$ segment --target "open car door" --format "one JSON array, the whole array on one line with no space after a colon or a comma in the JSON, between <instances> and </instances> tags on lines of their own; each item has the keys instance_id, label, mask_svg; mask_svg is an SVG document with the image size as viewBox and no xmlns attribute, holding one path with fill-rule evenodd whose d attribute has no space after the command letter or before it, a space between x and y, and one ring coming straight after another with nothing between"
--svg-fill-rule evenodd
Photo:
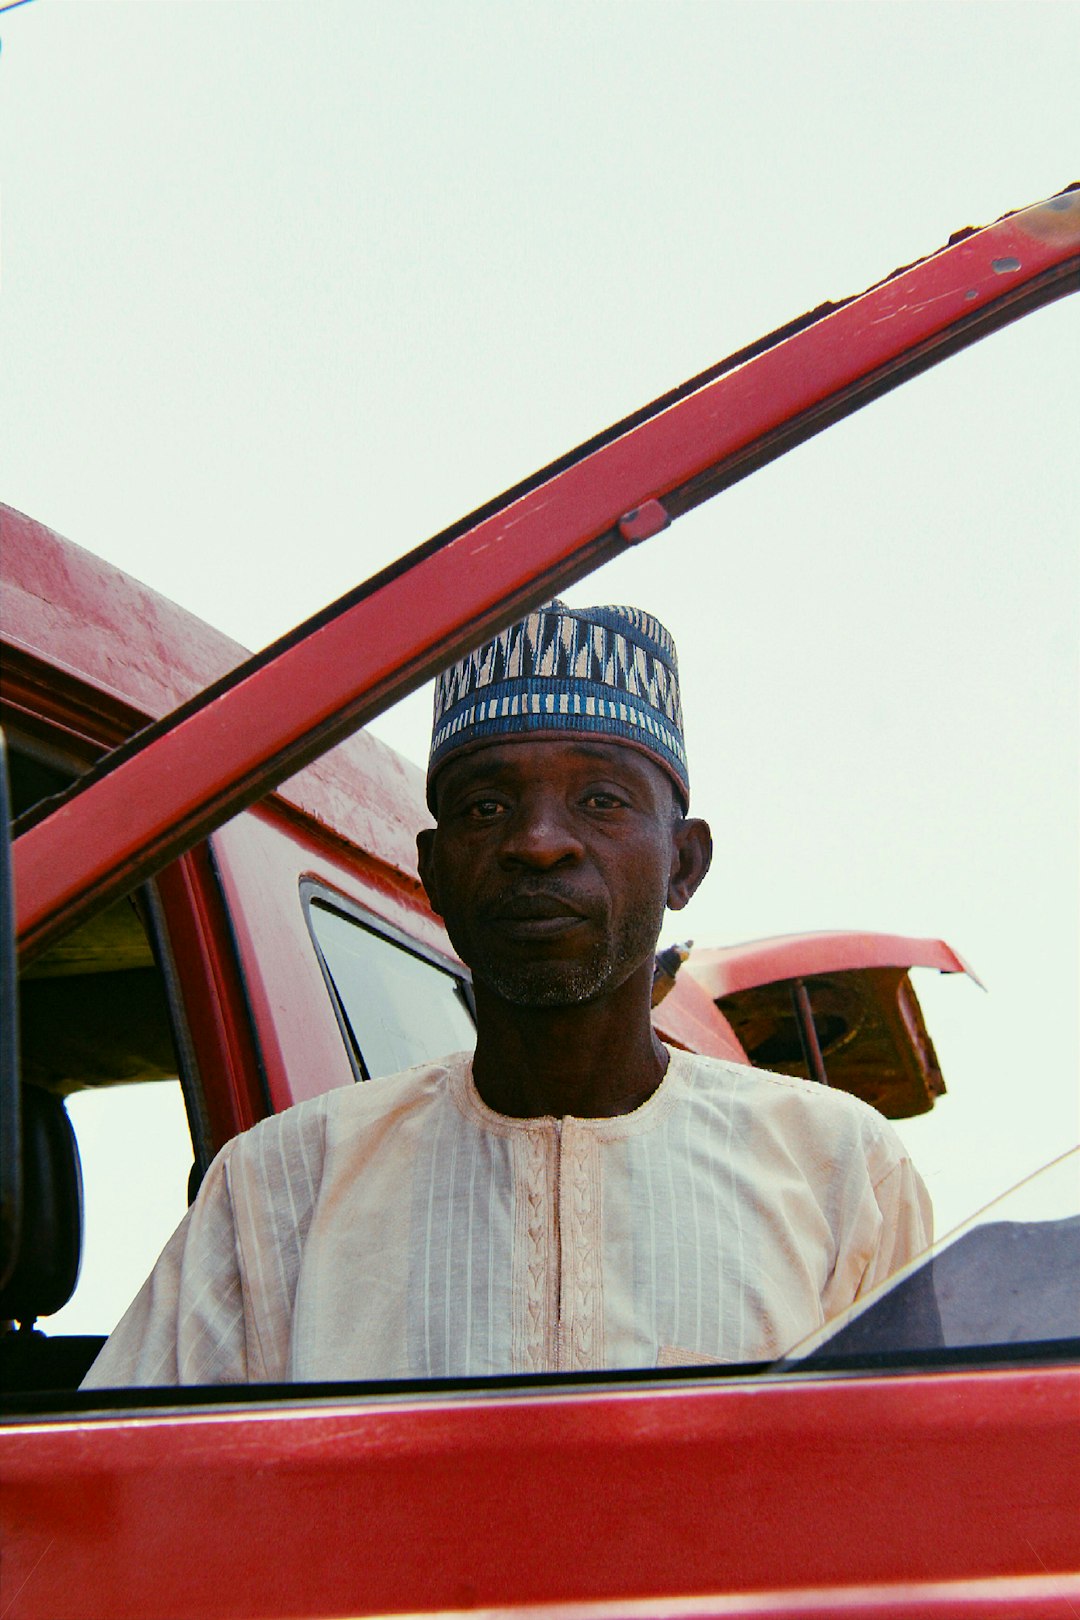
<instances>
[{"instance_id":1,"label":"open car door","mask_svg":"<svg viewBox=\"0 0 1080 1620\"><path fill-rule=\"evenodd\" d=\"M99 907L131 891L232 816L494 632L626 547L649 538L695 506L909 377L1039 306L1075 290L1080 278L1080 194L1071 190L977 231L962 231L944 248L854 298L820 307L717 364L588 442L384 570L113 753L21 832L13 847L19 943L24 962Z\"/></svg>"},{"instance_id":2,"label":"open car door","mask_svg":"<svg viewBox=\"0 0 1080 1620\"><path fill-rule=\"evenodd\" d=\"M0 1443L7 1487L9 1615L191 1616L559 1611L562 1615L806 1616L1068 1616L1080 1597L1075 1492L1076 1370L1049 1362L1025 1371L954 1364L943 1379L904 1370L845 1381L711 1367L471 1384L440 1383L154 1391L59 1396L5 1426ZM954 241L854 299L811 312L676 389L431 541L116 750L60 798L33 810L13 845L18 932L23 961L146 880L450 660L625 546L649 538L692 507L928 365L1080 285L1080 195L1075 190ZM681 993L706 1010L725 1003L751 1045L763 1009L747 998L860 973L905 974L923 944L892 961L861 935L868 955L851 965L838 941L798 941L792 958L749 946L721 961L703 953ZM812 1020L829 1078L842 1053L822 1010ZM784 1033L777 1011L761 1043Z\"/></svg>"}]
</instances>

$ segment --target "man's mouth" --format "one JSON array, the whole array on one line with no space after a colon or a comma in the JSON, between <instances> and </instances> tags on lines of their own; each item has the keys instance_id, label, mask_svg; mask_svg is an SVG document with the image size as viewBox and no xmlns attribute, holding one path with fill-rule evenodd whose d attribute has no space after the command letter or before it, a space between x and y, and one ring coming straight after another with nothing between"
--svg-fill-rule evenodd
<instances>
[{"instance_id":1,"label":"man's mouth","mask_svg":"<svg viewBox=\"0 0 1080 1620\"><path fill-rule=\"evenodd\" d=\"M510 938L520 940L555 938L571 931L582 925L587 920L579 907L557 896L545 894L519 894L509 897L494 909L494 921L499 931Z\"/></svg>"}]
</instances>

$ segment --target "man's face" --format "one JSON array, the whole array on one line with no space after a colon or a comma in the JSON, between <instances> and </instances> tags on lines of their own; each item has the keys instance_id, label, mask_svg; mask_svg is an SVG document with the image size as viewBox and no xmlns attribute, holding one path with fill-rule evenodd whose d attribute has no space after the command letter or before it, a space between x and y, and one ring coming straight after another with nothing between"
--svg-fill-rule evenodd
<instances>
[{"instance_id":1,"label":"man's face","mask_svg":"<svg viewBox=\"0 0 1080 1620\"><path fill-rule=\"evenodd\" d=\"M434 909L444 918L452 942L478 982L515 1005L555 1007L594 1000L620 984L653 956L665 907L684 905L708 866L708 832L703 823L683 820L667 776L643 754L618 744L563 739L495 743L448 762L436 780L438 828L419 835L420 872Z\"/></svg>"}]
</instances>

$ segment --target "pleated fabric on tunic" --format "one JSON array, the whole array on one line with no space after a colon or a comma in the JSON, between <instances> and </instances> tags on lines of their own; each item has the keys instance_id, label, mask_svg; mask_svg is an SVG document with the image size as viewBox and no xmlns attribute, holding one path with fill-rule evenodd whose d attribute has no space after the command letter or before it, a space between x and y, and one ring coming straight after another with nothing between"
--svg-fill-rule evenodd
<instances>
[{"instance_id":1,"label":"pleated fabric on tunic","mask_svg":"<svg viewBox=\"0 0 1080 1620\"><path fill-rule=\"evenodd\" d=\"M780 1355L929 1245L932 1216L924 1187L893 1130L874 1110L849 1096L795 1079L674 1050L662 1085L636 1112L610 1119L514 1119L491 1112L475 1091L469 1054L323 1095L264 1122L226 1145L208 1173L200 1194L85 1380L85 1387L434 1377L762 1360Z\"/></svg>"}]
</instances>

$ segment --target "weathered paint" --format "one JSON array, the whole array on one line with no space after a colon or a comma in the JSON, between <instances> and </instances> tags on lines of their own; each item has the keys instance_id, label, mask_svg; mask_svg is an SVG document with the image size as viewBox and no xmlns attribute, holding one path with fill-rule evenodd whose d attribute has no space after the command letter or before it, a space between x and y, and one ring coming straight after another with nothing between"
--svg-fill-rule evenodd
<instances>
[{"instance_id":1,"label":"weathered paint","mask_svg":"<svg viewBox=\"0 0 1080 1620\"><path fill-rule=\"evenodd\" d=\"M46 713L52 740L62 731L77 762L87 767L103 750L119 746L149 722L158 720L248 659L247 649L128 575L16 510L0 503L0 588L3 592L4 659L0 687L7 719L37 732ZM371 735L360 732L281 785L277 795L408 879L416 880L415 831L428 822L421 770Z\"/></svg>"}]
</instances>

